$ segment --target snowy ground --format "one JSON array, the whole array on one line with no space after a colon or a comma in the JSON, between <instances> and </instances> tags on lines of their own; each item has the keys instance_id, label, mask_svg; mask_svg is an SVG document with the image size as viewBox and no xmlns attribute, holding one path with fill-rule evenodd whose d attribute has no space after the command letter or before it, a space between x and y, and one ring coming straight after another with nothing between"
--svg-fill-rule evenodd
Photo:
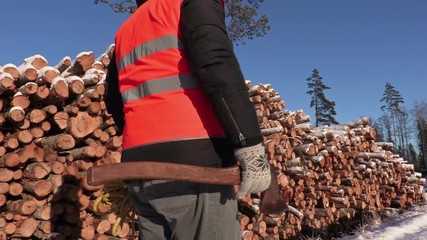
<instances>
[{"instance_id":1,"label":"snowy ground","mask_svg":"<svg viewBox=\"0 0 427 240\"><path fill-rule=\"evenodd\" d=\"M405 212L402 214L395 214L397 215L384 220L380 223L375 223L367 224L361 227L356 231L355 235L343 237L337 240L409 240L427 240L427 205L423 205L425 206L420 206Z\"/></svg>"}]
</instances>

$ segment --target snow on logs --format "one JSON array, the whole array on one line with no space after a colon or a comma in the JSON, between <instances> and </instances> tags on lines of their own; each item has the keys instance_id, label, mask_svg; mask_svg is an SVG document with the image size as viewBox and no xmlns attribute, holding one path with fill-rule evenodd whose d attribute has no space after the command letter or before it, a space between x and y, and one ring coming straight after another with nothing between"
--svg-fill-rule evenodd
<instances>
[{"instance_id":1,"label":"snow on logs","mask_svg":"<svg viewBox=\"0 0 427 240\"><path fill-rule=\"evenodd\" d=\"M117 162L117 156L120 155L121 137L117 136L111 115L107 113L103 99L106 68L115 45L111 45L96 61L93 52L82 52L73 60L67 56L55 66L49 66L48 62L43 56L35 55L25 59L20 66L9 64L0 67L0 235L0 239L106 239L112 237L111 231L101 231L106 228L97 226L105 219L111 227L115 223L114 216L99 216L90 207L100 193L100 187L87 186L85 179L86 171L90 166ZM130 236L130 228L125 226L121 229L119 238Z\"/></svg>"},{"instance_id":2,"label":"snow on logs","mask_svg":"<svg viewBox=\"0 0 427 240\"><path fill-rule=\"evenodd\" d=\"M423 187L427 180L414 170L414 165L409 164L398 155L392 153L393 143L376 142L376 132L370 125L369 118L363 118L347 123L334 126L323 126L315 128L310 123L311 119L303 110L291 111L284 109L286 105L279 95L270 84L260 84L254 85L247 80L250 98L254 104L265 143L268 160L278 173L278 183L281 189L282 195L289 204L288 211L281 214L268 216L259 212L259 198L256 194L248 195L239 205L240 213L246 213L250 221L241 216L240 224L244 239L252 239L256 236L261 239L268 236L273 239L286 239L297 235L303 229L324 229L345 219L352 219L359 213L371 211L380 211L388 207L402 208L419 204L425 201L425 193ZM266 223L266 229L259 227ZM272 224L271 218L277 219ZM253 226L258 226L254 231Z\"/></svg>"},{"instance_id":3,"label":"snow on logs","mask_svg":"<svg viewBox=\"0 0 427 240\"><path fill-rule=\"evenodd\" d=\"M90 166L113 163L120 160L121 140L110 114L106 110L103 100L105 75L115 45L111 45L105 52L95 59L93 52L82 52L73 60L67 56L54 66L50 66L44 57L37 55L25 59L22 65L5 64L0 70L0 239L109 239L117 216L113 214L99 215L93 211L94 201L101 193L101 187L87 186L85 176L87 170ZM385 142L375 142L376 135L367 118L335 126L312 127L310 116L305 114L303 110L291 111L285 109L286 104L275 89L269 84L253 84L247 80L248 93L254 105L262 133L268 160L278 173L277 181L283 198L288 202L288 210L276 215L261 214L259 210L260 198L259 194L248 195L238 203L239 211L238 218L243 239L288 239L306 229L323 229L344 219L352 219L358 213L392 207L401 208L424 202L424 191L422 187L427 181L414 171L414 167L398 155L392 154L393 144ZM127 223L121 229L118 238L129 239L131 234L130 228ZM98 206L99 211L107 211L108 206Z\"/></svg>"}]
</instances>

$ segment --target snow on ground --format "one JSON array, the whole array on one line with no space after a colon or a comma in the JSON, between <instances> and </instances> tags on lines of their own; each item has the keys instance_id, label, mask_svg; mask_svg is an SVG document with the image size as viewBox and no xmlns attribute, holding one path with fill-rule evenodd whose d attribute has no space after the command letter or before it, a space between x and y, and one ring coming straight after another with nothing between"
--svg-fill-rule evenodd
<instances>
[{"instance_id":1,"label":"snow on ground","mask_svg":"<svg viewBox=\"0 0 427 240\"><path fill-rule=\"evenodd\" d=\"M419 206L407 211L402 214L392 217L385 219L380 223L376 224L366 225L359 228L355 233L355 235L343 237L337 240L427 240L427 205L422 205L424 206Z\"/></svg>"}]
</instances>

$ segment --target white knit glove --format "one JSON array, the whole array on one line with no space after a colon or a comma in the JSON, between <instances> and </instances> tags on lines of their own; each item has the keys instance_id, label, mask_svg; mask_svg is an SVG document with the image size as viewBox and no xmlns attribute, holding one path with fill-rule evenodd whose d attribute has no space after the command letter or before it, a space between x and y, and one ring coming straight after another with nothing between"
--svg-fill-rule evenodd
<instances>
[{"instance_id":1,"label":"white knit glove","mask_svg":"<svg viewBox=\"0 0 427 240\"><path fill-rule=\"evenodd\" d=\"M254 193L261 192L265 190L269 187L271 181L271 177L270 166L266 158L265 150L264 146L260 142L260 144L253 146L241 148L234 151L234 154L240 165L242 180L239 189L236 195L236 199L241 199L249 193Z\"/></svg>"}]
</instances>

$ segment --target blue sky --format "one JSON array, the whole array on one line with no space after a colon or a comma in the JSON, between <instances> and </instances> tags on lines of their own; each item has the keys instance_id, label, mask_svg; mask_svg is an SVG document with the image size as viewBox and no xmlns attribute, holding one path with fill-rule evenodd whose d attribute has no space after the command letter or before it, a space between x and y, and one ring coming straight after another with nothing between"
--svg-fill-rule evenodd
<instances>
[{"instance_id":1,"label":"blue sky","mask_svg":"<svg viewBox=\"0 0 427 240\"><path fill-rule=\"evenodd\" d=\"M307 94L307 80L314 68L318 69L325 84L332 89L325 92L327 98L336 102L337 120L342 123L364 116L379 117L382 95L386 82L391 82L403 97L408 108L412 108L415 101L427 100L427 0L360 0L356 1L342 0L267 0L261 8L270 18L271 30L265 37L247 41L246 45L237 46L236 51L245 77L255 83L271 83L286 102L288 111L302 109L314 119L314 112L309 106L310 98ZM79 53L85 51L93 51L97 57L112 43L115 32L128 15L114 12L106 5L95 5L92 0L75 0L71 1L45 0L39 1L15 0L2 2L0 18L0 66L9 63L20 65L26 57L38 54L45 56L51 66L56 65L65 55L73 58Z\"/></svg>"}]
</instances>

